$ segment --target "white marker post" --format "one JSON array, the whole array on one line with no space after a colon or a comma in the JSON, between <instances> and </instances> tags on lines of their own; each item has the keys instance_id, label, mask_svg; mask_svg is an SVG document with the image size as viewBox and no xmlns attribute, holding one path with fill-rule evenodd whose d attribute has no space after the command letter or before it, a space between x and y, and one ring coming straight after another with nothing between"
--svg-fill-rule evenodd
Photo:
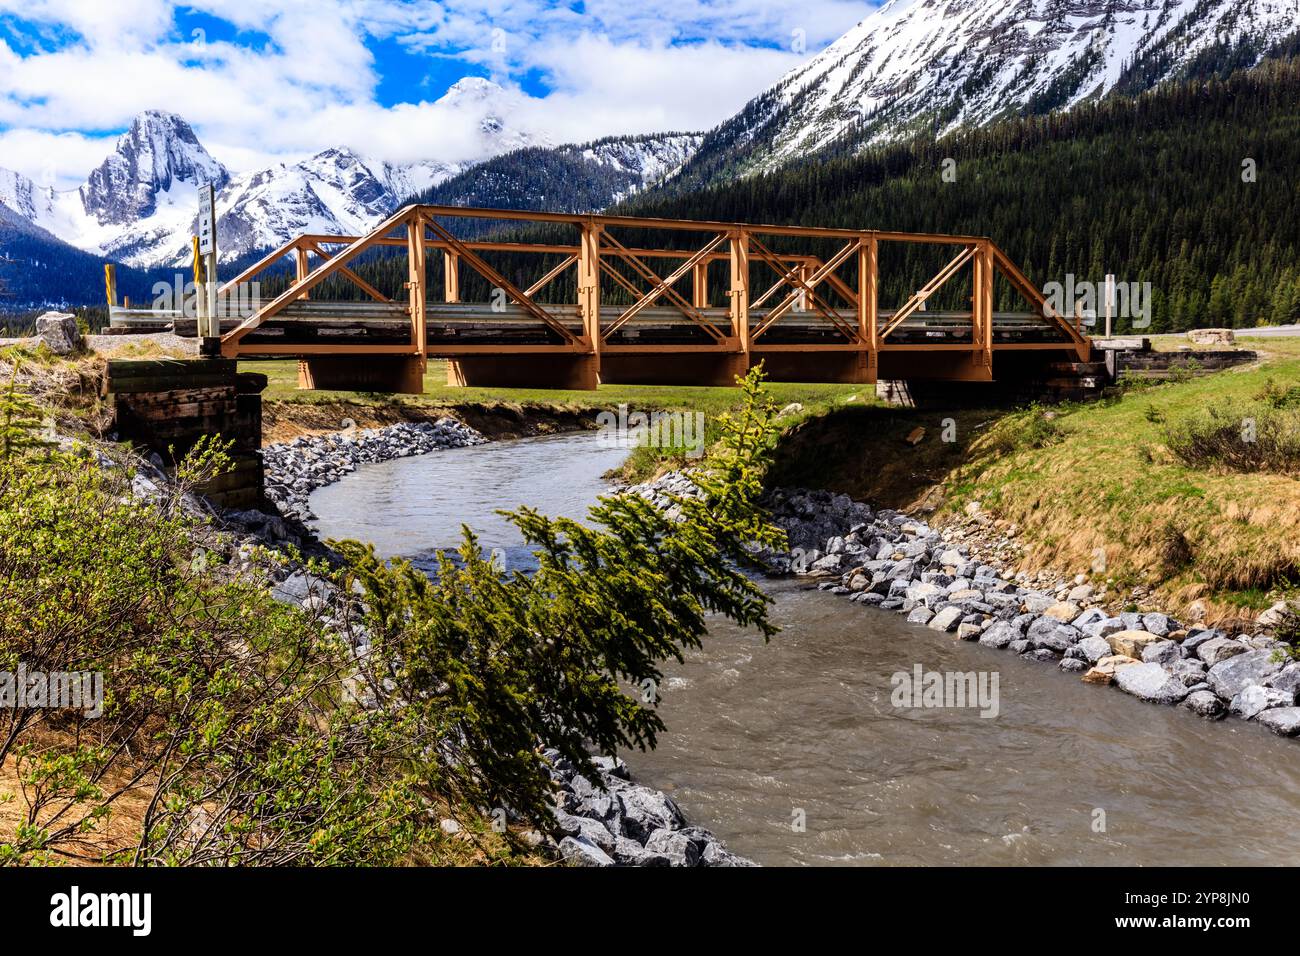
<instances>
[{"instance_id":1,"label":"white marker post","mask_svg":"<svg viewBox=\"0 0 1300 956\"><path fill-rule=\"evenodd\" d=\"M1115 299L1115 278L1114 274L1107 274L1105 277L1105 337L1108 339L1112 337L1112 322Z\"/></svg>"},{"instance_id":2,"label":"white marker post","mask_svg":"<svg viewBox=\"0 0 1300 956\"><path fill-rule=\"evenodd\" d=\"M201 339L201 352L207 356L219 353L220 319L218 314L217 245L216 233L215 190L211 183L199 186L198 246L204 262L204 281L199 293L198 335Z\"/></svg>"}]
</instances>

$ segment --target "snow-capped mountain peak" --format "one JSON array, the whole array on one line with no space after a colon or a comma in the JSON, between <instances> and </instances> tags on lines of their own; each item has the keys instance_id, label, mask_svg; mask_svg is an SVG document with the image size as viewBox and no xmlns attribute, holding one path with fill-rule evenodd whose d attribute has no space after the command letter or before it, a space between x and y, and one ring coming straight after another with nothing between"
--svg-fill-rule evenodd
<instances>
[{"instance_id":1,"label":"snow-capped mountain peak","mask_svg":"<svg viewBox=\"0 0 1300 956\"><path fill-rule=\"evenodd\" d=\"M1178 77L1191 62L1215 45L1245 49L1259 59L1271 44L1297 30L1296 8L1293 0L889 0L851 30L751 102L742 113L718 129L702 153L716 154L718 137L750 153L739 165L752 170L769 168L821 148L852 129L864 143L899 140L926 129L940 134L962 126L980 125L1019 112L1048 112L1110 93L1143 68L1142 84Z\"/></svg>"},{"instance_id":2,"label":"snow-capped mountain peak","mask_svg":"<svg viewBox=\"0 0 1300 956\"><path fill-rule=\"evenodd\" d=\"M297 163L284 163L234 176L204 148L190 125L179 115L151 109L138 115L110 154L79 189L60 191L41 186L19 173L0 168L0 205L73 246L139 266L187 263L197 210L197 187L205 182L217 186L218 242L223 258L271 248L304 231L337 234L363 233L402 201L433 186L466 167L467 163L429 159L401 164L367 157L347 146L330 147ZM482 158L534 143L534 139L501 118L512 114L517 96L489 79L465 78L450 88L438 103L457 112L474 135Z\"/></svg>"},{"instance_id":3,"label":"snow-capped mountain peak","mask_svg":"<svg viewBox=\"0 0 1300 956\"><path fill-rule=\"evenodd\" d=\"M129 224L154 215L158 210L159 196L195 191L201 183L211 183L219 188L229 181L230 175L226 168L209 154L186 121L176 114L150 110L138 115L127 132L118 139L115 150L102 164L90 173L86 183L79 191L85 212L102 224Z\"/></svg>"}]
</instances>

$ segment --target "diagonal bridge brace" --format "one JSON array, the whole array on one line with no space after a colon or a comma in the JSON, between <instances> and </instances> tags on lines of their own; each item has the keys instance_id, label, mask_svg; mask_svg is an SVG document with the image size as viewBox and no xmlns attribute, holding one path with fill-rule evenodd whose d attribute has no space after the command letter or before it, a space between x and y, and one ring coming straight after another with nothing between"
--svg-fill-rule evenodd
<instances>
[{"instance_id":1,"label":"diagonal bridge brace","mask_svg":"<svg viewBox=\"0 0 1300 956\"><path fill-rule=\"evenodd\" d=\"M580 344L578 338L554 316L535 302L530 293L519 289L474 252L466 243L458 239L438 223L421 212L416 212L421 225L433 230L452 252L490 282L502 290L532 316L560 335L566 345L574 346Z\"/></svg>"},{"instance_id":2,"label":"diagonal bridge brace","mask_svg":"<svg viewBox=\"0 0 1300 956\"><path fill-rule=\"evenodd\" d=\"M889 323L879 334L878 338L882 340L897 328L908 318L957 271L974 257L978 248L975 244L965 248L907 301L895 314Z\"/></svg>"},{"instance_id":3,"label":"diagonal bridge brace","mask_svg":"<svg viewBox=\"0 0 1300 956\"><path fill-rule=\"evenodd\" d=\"M344 269L347 262L369 248L382 242L384 238L398 226L407 225L417 213L416 207L406 207L391 216L366 236L358 238L315 270L293 283L282 293L262 308L239 324L236 328L222 337L222 352L227 355L235 355L242 338L335 273ZM296 240L281 249L296 248L298 244Z\"/></svg>"},{"instance_id":4,"label":"diagonal bridge brace","mask_svg":"<svg viewBox=\"0 0 1300 956\"><path fill-rule=\"evenodd\" d=\"M814 290L845 261L862 246L862 240L854 239L849 242L824 263L806 280L795 279L796 287L775 307L768 314L760 326L751 333L751 341L756 339L768 330L772 325L791 311L801 295L811 296L813 303L818 301ZM833 317L831 321L847 329L847 325ZM757 244L751 235L751 242ZM852 335L851 330L845 333Z\"/></svg>"},{"instance_id":5,"label":"diagonal bridge brace","mask_svg":"<svg viewBox=\"0 0 1300 956\"><path fill-rule=\"evenodd\" d=\"M788 295L791 307L798 302L800 295L851 341L855 343L858 339L857 329L845 321L839 313L816 294L814 286L825 280L830 285L835 278L834 270L843 259L860 247L860 241L851 242L835 257L836 263L828 270L821 263L812 280L806 281L801 277L801 264L786 268L778 256L751 234L749 240L758 256L780 277L774 284L749 305L749 309L757 309L781 288L787 285L794 286L794 291ZM857 304L857 297L850 292L846 296L855 309ZM770 326L770 321L753 334L755 338Z\"/></svg>"},{"instance_id":6,"label":"diagonal bridge brace","mask_svg":"<svg viewBox=\"0 0 1300 956\"><path fill-rule=\"evenodd\" d=\"M726 335L674 289L673 285L700 263L705 260L728 238L726 234L719 234L702 248L693 254L665 278L661 278L638 257L606 232L603 237L615 255L627 262L652 288L644 293L619 272L602 263L605 273L610 275L632 294L637 297L637 301L622 313L602 334L607 337L660 297L667 296L675 307L719 342L725 341Z\"/></svg>"}]
</instances>

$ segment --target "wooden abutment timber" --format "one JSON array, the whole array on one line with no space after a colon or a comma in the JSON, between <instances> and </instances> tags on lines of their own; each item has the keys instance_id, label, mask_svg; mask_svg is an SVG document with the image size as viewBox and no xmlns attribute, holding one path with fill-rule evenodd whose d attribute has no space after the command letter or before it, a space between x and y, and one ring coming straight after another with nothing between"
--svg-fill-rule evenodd
<instances>
[{"instance_id":1,"label":"wooden abutment timber","mask_svg":"<svg viewBox=\"0 0 1300 956\"><path fill-rule=\"evenodd\" d=\"M121 438L158 453L169 470L205 435L216 435L233 443L230 452L234 468L216 477L198 490L221 508L254 508L262 502L263 489L261 393L267 385L266 375L238 371L236 362L228 359L109 360L105 388L113 403L116 430Z\"/></svg>"}]
</instances>

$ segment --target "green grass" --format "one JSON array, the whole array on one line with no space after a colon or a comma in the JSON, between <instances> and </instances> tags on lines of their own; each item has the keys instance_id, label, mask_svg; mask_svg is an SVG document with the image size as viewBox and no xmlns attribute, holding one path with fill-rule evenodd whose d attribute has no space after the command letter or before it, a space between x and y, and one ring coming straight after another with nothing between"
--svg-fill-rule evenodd
<instances>
[{"instance_id":1,"label":"green grass","mask_svg":"<svg viewBox=\"0 0 1300 956\"><path fill-rule=\"evenodd\" d=\"M446 385L446 362L431 359L424 379L424 394L399 396L349 391L301 390L297 389L297 365L295 361L241 362L241 370L260 372L268 376L268 387L263 394L265 400L304 403L324 402L389 403L393 401L446 407L458 405L501 403L574 407L601 410L615 408L623 402L637 409L690 409L714 413L731 408L740 402L739 388L684 386L631 385L603 385L594 391L565 389L454 387ZM874 400L874 387L869 385L769 383L768 388L777 402L826 405L837 403L855 395L861 400Z\"/></svg>"},{"instance_id":2,"label":"green grass","mask_svg":"<svg viewBox=\"0 0 1300 956\"><path fill-rule=\"evenodd\" d=\"M620 405L627 405L629 412L679 411L704 413L707 444L717 439L717 415L740 406L742 391L735 387L635 385L603 385L595 390L516 388L453 387L446 385L446 362L430 360L421 396L326 390L298 390L296 361L241 362L241 370L260 372L268 376L268 387L263 393L264 401L288 407L332 404L421 409L432 408L454 410L473 406L478 410L495 407L580 410L594 416L601 412L617 413ZM796 403L804 407L782 418L782 425L788 427L846 404L876 404L873 385L768 383L767 390L780 407ZM622 476L634 480L652 476L656 471L693 462L677 448L639 448L631 451Z\"/></svg>"},{"instance_id":3,"label":"green grass","mask_svg":"<svg viewBox=\"0 0 1300 956\"><path fill-rule=\"evenodd\" d=\"M1260 366L1234 369L1192 379L1133 389L1114 401L1058 408L1052 422L1061 438L1040 446L1043 410L1033 408L1005 416L972 444L966 462L956 470L947 507L955 511L974 498L994 505L998 516L1018 524L1035 562L1073 573L1087 571L1098 549L1105 555L1107 571L1098 576L1147 581L1188 600L1212 592L1258 592L1287 585L1300 565L1300 485L1293 476L1187 464L1167 448L1168 424L1203 414L1212 404L1253 402L1270 381L1282 389L1300 383L1300 339L1267 339L1270 354ZM1181 534L1191 547L1191 560L1176 569L1168 565L1165 545L1173 531Z\"/></svg>"}]
</instances>

